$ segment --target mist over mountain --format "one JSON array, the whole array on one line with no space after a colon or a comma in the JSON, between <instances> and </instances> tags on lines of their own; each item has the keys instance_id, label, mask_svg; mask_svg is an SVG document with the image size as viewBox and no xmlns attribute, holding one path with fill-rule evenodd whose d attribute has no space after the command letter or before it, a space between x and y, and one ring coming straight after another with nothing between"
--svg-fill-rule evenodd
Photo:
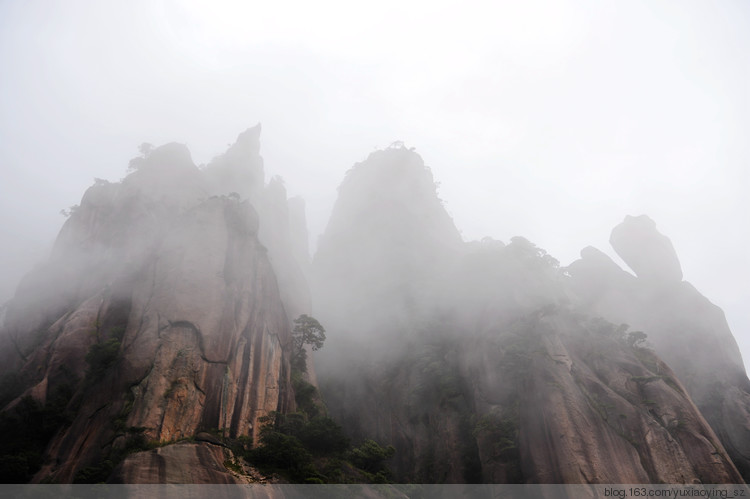
<instances>
[{"instance_id":1,"label":"mist over mountain","mask_svg":"<svg viewBox=\"0 0 750 499\"><path fill-rule=\"evenodd\" d=\"M52 403L61 414L38 449L9 449L21 455L15 468L36 473L35 482L47 478L65 483L91 475L106 480L119 454L136 440L171 442L217 427L233 438L242 435L258 439L260 418L272 411L287 411L294 406L288 355L283 349L290 341L292 313L302 313L308 305L308 291L291 256L292 248L277 243L290 240L285 193L272 181L266 189L258 146L259 126L240 135L236 144L203 171L196 168L185 145L170 144L154 149L130 164L136 169L120 183L95 182L61 229L51 260L28 275L7 307L2 335L3 381L2 404L7 412L39 411L33 404L42 405L42 419ZM260 244L259 213L275 225L275 235ZM190 468L191 448L181 447L170 455ZM148 476L123 471L125 479ZM234 192L226 192L227 182L236 187ZM229 474L219 480L232 480Z\"/></svg>"},{"instance_id":2,"label":"mist over mountain","mask_svg":"<svg viewBox=\"0 0 750 499\"><path fill-rule=\"evenodd\" d=\"M466 244L456 240L456 230L437 197L431 175L415 152L398 147L376 153L350 170L339 190L339 197L313 263L313 282L314 312L330 325L331 348L319 354L318 371L322 393L330 408L353 434L372 435L396 445L396 473L402 480L419 482L520 481L551 483L604 483L722 481L740 479L725 451L711 454L721 444L688 395L694 396L742 470L745 464L741 435L745 433L747 384L738 349L720 312L688 284L681 282L682 272L671 244L648 217L630 217L611 234L614 247L638 274L635 279L595 248L584 249L582 260L563 270L555 259L523 237L515 237L507 244L489 239ZM708 357L694 359L690 352L716 344ZM654 352L639 346L643 332L653 338ZM358 254L389 257L365 259L363 265L352 264ZM676 375L658 355L675 362ZM635 299L650 309L643 313L632 303ZM386 157L391 167L381 166Z\"/></svg>"},{"instance_id":3,"label":"mist over mountain","mask_svg":"<svg viewBox=\"0 0 750 499\"><path fill-rule=\"evenodd\" d=\"M144 146L122 182L95 181L63 224L49 261L29 272L5 307L0 336L0 426L10 437L0 457L0 475L5 482L243 483L293 482L526 483L741 483L750 472L750 386L737 345L721 310L685 281L673 244L646 215L629 216L611 232L611 245L636 274L627 273L601 251L588 246L568 268L527 239L465 241L437 195L436 180L418 153L399 142L372 153L345 173L332 214L312 259L308 253L304 201L288 197L281 178L265 179L259 125L242 132L227 151L199 169L184 145Z\"/></svg>"},{"instance_id":4,"label":"mist over mountain","mask_svg":"<svg viewBox=\"0 0 750 499\"><path fill-rule=\"evenodd\" d=\"M643 215L638 217L629 216L611 232L611 242L617 252L636 274L636 278L617 267L609 258L592 248L583 249L582 259L571 264L568 270L572 278L572 287L584 310L616 322L624 322L637 329L648 332L650 345L674 370L703 414L714 429L743 475L747 476L750 465L748 458L748 421L746 417L750 408L750 386L737 344L727 324L723 311L712 303L689 283L682 280L681 266L669 238L659 233L653 220Z\"/></svg>"}]
</instances>

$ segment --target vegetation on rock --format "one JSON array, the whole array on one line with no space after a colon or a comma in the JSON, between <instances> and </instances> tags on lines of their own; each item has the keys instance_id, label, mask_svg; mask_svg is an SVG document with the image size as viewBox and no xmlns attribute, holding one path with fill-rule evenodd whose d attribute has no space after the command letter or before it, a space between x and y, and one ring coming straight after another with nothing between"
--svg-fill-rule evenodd
<instances>
[{"instance_id":1,"label":"vegetation on rock","mask_svg":"<svg viewBox=\"0 0 750 499\"><path fill-rule=\"evenodd\" d=\"M41 404L29 396L23 397L15 407L0 413L0 432L3 436L3 444L0 450L0 483L27 483L41 467L45 448L49 440L58 430L71 422L72 414L68 406L73 393L70 385L60 385L45 404Z\"/></svg>"},{"instance_id":2,"label":"vegetation on rock","mask_svg":"<svg viewBox=\"0 0 750 499\"><path fill-rule=\"evenodd\" d=\"M325 330L315 318L303 314L294 321L294 327L292 333L292 346L291 363L293 369L302 372L307 372L307 367L306 363L307 357L306 347L309 345L314 352L323 347L324 342L326 338L325 334Z\"/></svg>"},{"instance_id":3,"label":"vegetation on rock","mask_svg":"<svg viewBox=\"0 0 750 499\"><path fill-rule=\"evenodd\" d=\"M314 351L322 348L325 338L325 330L316 319L303 314L296 320L293 333L292 378L298 412L285 414L274 412L261 419L263 425L258 446L252 449L240 449L240 455L266 473L275 473L294 483L386 483L391 475L385 463L396 450L391 446L383 447L370 439L353 449L348 438L339 424L325 414L325 410L319 402L320 398L316 387L303 379L307 369L305 346L310 345Z\"/></svg>"}]
</instances>

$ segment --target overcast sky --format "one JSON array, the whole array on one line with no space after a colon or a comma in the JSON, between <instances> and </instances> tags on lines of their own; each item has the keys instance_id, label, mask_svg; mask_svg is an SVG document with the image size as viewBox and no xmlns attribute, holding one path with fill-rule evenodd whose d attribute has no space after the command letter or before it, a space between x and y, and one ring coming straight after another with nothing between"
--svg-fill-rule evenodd
<instances>
[{"instance_id":1,"label":"overcast sky","mask_svg":"<svg viewBox=\"0 0 750 499\"><path fill-rule=\"evenodd\" d=\"M262 121L261 149L268 175L282 175L290 194L306 198L312 244L323 229L345 171L372 151L400 139L420 153L440 184L439 194L467 241L489 236L505 241L522 234L567 265L589 244L616 258L608 243L609 231L627 215L649 214L676 246L686 279L724 309L747 362L750 358L750 269L749 247L750 179L750 3L742 1L686 1L426 2L138 1L0 1L0 302L10 297L20 276L45 256L64 219L58 212L76 203L95 177L119 181L140 143L186 142L196 164L207 163L248 127Z\"/></svg>"}]
</instances>

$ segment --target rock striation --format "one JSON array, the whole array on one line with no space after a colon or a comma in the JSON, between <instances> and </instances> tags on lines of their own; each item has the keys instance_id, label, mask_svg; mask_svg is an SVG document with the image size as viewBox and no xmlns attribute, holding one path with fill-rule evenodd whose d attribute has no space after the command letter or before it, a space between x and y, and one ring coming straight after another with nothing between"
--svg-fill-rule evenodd
<instances>
[{"instance_id":1,"label":"rock striation","mask_svg":"<svg viewBox=\"0 0 750 499\"><path fill-rule=\"evenodd\" d=\"M274 191L272 203L263 204L265 189L257 143L260 127L244 132L221 160L204 172L195 167L185 146L168 143L135 162L137 168L120 183L96 181L60 231L50 262L30 274L9 304L2 333L3 373L15 383L2 393L2 405L9 411L29 398L43 406L63 392L67 400L62 407L68 419L51 437L33 481L51 480L61 482L107 478L116 459L140 441L162 446L152 457L164 465L145 478L130 465L120 469L121 480L169 479L224 482L232 478L207 444L167 446L203 431L216 430L228 437L246 436L257 441L260 419L273 411L287 412L295 408L289 366L291 323L278 283L275 265L293 268L293 249L282 247L292 236L281 234L272 244L274 255L260 240L261 225L283 221L284 211L272 220L268 213L286 203L285 193ZM290 311L305 310L306 284L301 276L292 285L297 292L287 292ZM236 181L243 195L221 191ZM250 198L266 215L260 217ZM192 472L178 469L188 465L196 467Z\"/></svg>"},{"instance_id":2,"label":"rock striation","mask_svg":"<svg viewBox=\"0 0 750 499\"><path fill-rule=\"evenodd\" d=\"M745 479L750 478L750 402L750 386L737 344L728 326L722 310L707 299L690 284L683 281L678 260L668 238L658 233L652 220L646 216L628 217L612 231L611 241L615 250L636 273L635 277L621 269L603 253L589 249L582 251L582 258L570 265L572 297L588 313L600 316L617 323L625 323L646 333L651 346L673 369L700 410L717 434Z\"/></svg>"},{"instance_id":3,"label":"rock striation","mask_svg":"<svg viewBox=\"0 0 750 499\"><path fill-rule=\"evenodd\" d=\"M397 448L392 464L398 480L421 483L511 482L534 483L734 483L743 480L723 445L694 403L680 377L659 356L639 343L619 316L603 320L591 308L581 311L582 299L621 306L621 298L637 288L641 279L621 271L607 256L592 247L583 251L585 262L561 270L557 261L525 238L515 237L507 244L487 239L477 243L464 243L438 199L432 177L416 153L398 147L375 153L348 173L312 264L314 311L328 326L327 354L338 352L336 363L324 355L316 357L321 390L331 412L356 439L372 438ZM662 260L652 266L649 255L628 257L645 281L680 280L679 263L670 254L671 244L639 219L634 222L642 244ZM628 224L615 238L626 253L634 248L621 236L632 229ZM612 281L620 291L610 295ZM664 260L669 270L659 273Z\"/></svg>"},{"instance_id":4,"label":"rock striation","mask_svg":"<svg viewBox=\"0 0 750 499\"><path fill-rule=\"evenodd\" d=\"M245 476L227 469L223 462L235 459L229 450L221 446L200 442L184 442L148 451L129 455L119 464L110 477L109 483L146 484L180 484L189 483L212 484L240 484L253 483Z\"/></svg>"},{"instance_id":5,"label":"rock striation","mask_svg":"<svg viewBox=\"0 0 750 499\"><path fill-rule=\"evenodd\" d=\"M50 261L29 273L4 311L0 339L0 427L7 435L0 453L0 478L4 481L146 483L245 483L266 478L245 472L222 439L234 438L243 452L259 440L260 425L270 413L295 411L295 385L314 398L314 388L291 375L292 319L311 312L327 329L326 348L314 353L307 380L319 384L328 412L357 444L369 439L397 448L391 464L395 481L419 483L739 483L750 471L750 383L722 312L685 281L673 246L648 217L629 217L612 232L611 243L636 274L627 273L602 252L589 246L568 269L524 237L465 243L439 199L432 174L419 155L399 143L373 154L347 172L313 262L308 262L303 202L288 198L281 178L265 181L258 126L241 133L236 143L201 171L182 144L166 144L131 162L132 172L118 184L97 180L62 227Z\"/></svg>"}]
</instances>

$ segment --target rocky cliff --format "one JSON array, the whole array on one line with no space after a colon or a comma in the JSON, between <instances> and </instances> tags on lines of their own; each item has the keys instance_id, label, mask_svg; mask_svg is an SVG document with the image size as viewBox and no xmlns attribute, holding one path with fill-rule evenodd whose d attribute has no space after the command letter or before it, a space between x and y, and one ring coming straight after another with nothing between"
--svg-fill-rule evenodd
<instances>
[{"instance_id":1,"label":"rocky cliff","mask_svg":"<svg viewBox=\"0 0 750 499\"><path fill-rule=\"evenodd\" d=\"M601 319L571 300L571 279L552 257L520 236L505 244L489 239L475 243L462 243L455 227L436 196L432 175L415 152L398 147L376 153L350 170L339 190L339 197L313 263L314 312L330 326L327 352L317 358L321 389L331 411L356 438L373 438L395 445L394 468L399 480L421 482L639 483L656 482L681 483L734 482L742 480L729 455L688 394L678 375L621 322ZM657 268L670 278L679 279L676 269L645 259L639 264L645 273ZM614 271L616 266L594 250L585 251L604 268ZM674 252L663 238L653 244L663 260ZM632 285L632 275L619 276L625 286Z\"/></svg>"},{"instance_id":2,"label":"rocky cliff","mask_svg":"<svg viewBox=\"0 0 750 499\"><path fill-rule=\"evenodd\" d=\"M48 441L33 441L37 454L20 455L16 477L35 473L33 481L103 481L121 457L140 447L161 447L193 436L202 431L213 431L228 437L258 439L259 419L274 411L290 411L294 405L289 366L290 318L277 281L275 264L292 274L292 249L281 247L292 236L282 233L268 250L259 237L263 221L250 199L266 213L282 210L273 222L284 217L285 193L274 190L271 202L263 202L266 190L258 160L258 127L243 133L217 166L202 171L195 167L185 146L171 144L156 149L132 164L137 168L120 183L98 181L87 192L60 232L51 260L28 276L8 306L2 335L3 373L2 403L6 414L41 414ZM198 468L212 460L201 458L209 443L158 450L159 460L172 470L171 458ZM299 280L287 294L290 311L305 310L306 284ZM230 192L225 191L234 181L241 182ZM192 475L197 481L202 472L197 470Z\"/></svg>"},{"instance_id":3,"label":"rocky cliff","mask_svg":"<svg viewBox=\"0 0 750 499\"><path fill-rule=\"evenodd\" d=\"M234 451L263 460L295 480L384 481L389 457L394 480L420 483L737 483L750 468L750 388L736 345L721 312L683 279L676 251L648 217L629 217L612 232L612 244L637 275L622 270L602 252L588 247L568 269L523 237L465 243L439 199L432 174L419 155L397 143L357 164L347 174L313 262L308 262L304 208L299 200L288 200L282 180L265 181L258 126L241 133L236 143L201 171L181 144L162 145L130 163L133 171L119 183L97 180L62 227L50 261L29 273L6 308L0 333L0 480L69 482L244 483L263 478L246 469ZM326 347L313 355L327 409L292 357L292 319L311 312L327 329Z\"/></svg>"},{"instance_id":4,"label":"rocky cliff","mask_svg":"<svg viewBox=\"0 0 750 499\"><path fill-rule=\"evenodd\" d=\"M750 477L750 386L736 342L727 324L722 310L702 295L690 284L682 280L681 266L669 239L658 231L654 222L646 216L628 217L612 231L610 242L615 250L635 273L635 277L621 269L608 257L594 248L588 248L582 252L582 258L570 266L572 296L588 312L645 332L652 347L674 370L746 479Z\"/></svg>"}]
</instances>

